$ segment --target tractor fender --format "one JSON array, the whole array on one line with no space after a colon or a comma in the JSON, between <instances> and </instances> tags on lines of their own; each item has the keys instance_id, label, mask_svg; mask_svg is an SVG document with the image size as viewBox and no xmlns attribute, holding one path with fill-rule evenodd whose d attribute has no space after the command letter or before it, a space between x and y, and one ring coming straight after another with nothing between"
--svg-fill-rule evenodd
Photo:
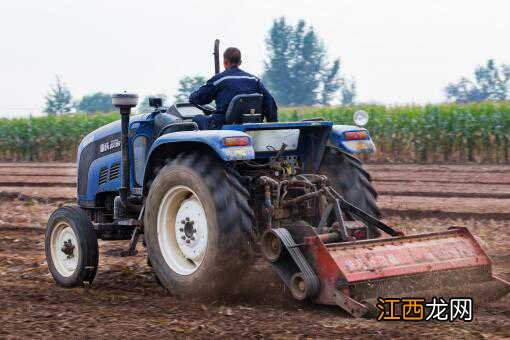
<instances>
[{"instance_id":1,"label":"tractor fender","mask_svg":"<svg viewBox=\"0 0 510 340\"><path fill-rule=\"evenodd\" d=\"M156 139L152 145L149 151L144 172L144 191L146 188L147 181L154 175L152 167L157 163L157 159L165 159L175 157L179 154L187 151L192 152L201 151L213 154L224 161L229 161L250 160L255 158L255 153L251 136L241 131L229 130L200 130L196 131L182 131L165 134ZM228 147L224 145L224 137L248 137L250 141L249 145L243 146L234 146Z\"/></svg>"},{"instance_id":2,"label":"tractor fender","mask_svg":"<svg viewBox=\"0 0 510 340\"><path fill-rule=\"evenodd\" d=\"M148 160L150 160L152 155L160 148L164 146L174 145L180 149L186 145L184 144L190 144L206 146L210 149L221 159L225 161L250 160L255 158L255 154L252 142L251 136L241 131L229 130L200 130L198 131L184 131L169 133L161 136L154 141L149 152ZM229 147L224 145L224 138L228 137L247 137L251 140L248 146L239 146Z\"/></svg>"},{"instance_id":3,"label":"tractor fender","mask_svg":"<svg viewBox=\"0 0 510 340\"><path fill-rule=\"evenodd\" d=\"M343 151L350 154L367 154L375 152L376 149L374 144L367 129L361 127L349 125L333 125L330 135L328 143L333 146L338 148ZM358 140L346 140L343 132L349 132L351 131L366 131L367 135L367 138Z\"/></svg>"}]
</instances>

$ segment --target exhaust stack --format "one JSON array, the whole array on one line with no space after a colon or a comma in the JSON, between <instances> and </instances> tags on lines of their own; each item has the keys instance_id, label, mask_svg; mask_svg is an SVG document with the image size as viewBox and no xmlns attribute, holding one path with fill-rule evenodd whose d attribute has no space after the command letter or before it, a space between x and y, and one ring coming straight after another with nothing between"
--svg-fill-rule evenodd
<instances>
[{"instance_id":1,"label":"exhaust stack","mask_svg":"<svg viewBox=\"0 0 510 340\"><path fill-rule=\"evenodd\" d=\"M121 164L121 186L119 190L121 202L124 208L128 206L128 197L130 193L130 173L128 140L129 118L132 108L136 106L138 102L138 94L122 93L112 95L112 104L119 109L121 117L121 149L122 155Z\"/></svg>"},{"instance_id":2,"label":"exhaust stack","mask_svg":"<svg viewBox=\"0 0 510 340\"><path fill-rule=\"evenodd\" d=\"M219 39L216 39L214 45L214 51L213 56L214 54L215 73L216 74L220 73L220 69L219 54L219 46L220 42Z\"/></svg>"}]
</instances>

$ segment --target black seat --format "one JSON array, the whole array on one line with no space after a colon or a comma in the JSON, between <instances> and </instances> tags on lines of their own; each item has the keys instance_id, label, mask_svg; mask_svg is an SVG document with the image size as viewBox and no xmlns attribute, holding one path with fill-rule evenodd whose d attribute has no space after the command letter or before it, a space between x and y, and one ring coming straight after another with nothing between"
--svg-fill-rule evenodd
<instances>
[{"instance_id":1,"label":"black seat","mask_svg":"<svg viewBox=\"0 0 510 340\"><path fill-rule=\"evenodd\" d=\"M263 121L262 111L263 105L263 95L256 93L254 94L241 94L234 97L229 104L229 105L225 114L225 120L227 124L252 123L257 123Z\"/></svg>"},{"instance_id":2,"label":"black seat","mask_svg":"<svg viewBox=\"0 0 510 340\"><path fill-rule=\"evenodd\" d=\"M181 119L167 113L161 112L155 118L155 127L153 135L154 140L164 134L175 132L184 131L189 131L198 130L198 127L196 123L188 121L184 121Z\"/></svg>"},{"instance_id":3,"label":"black seat","mask_svg":"<svg viewBox=\"0 0 510 340\"><path fill-rule=\"evenodd\" d=\"M169 133L184 131L194 131L198 130L198 125L194 122L177 122L179 123L174 123L170 124L163 128L159 134L159 136Z\"/></svg>"}]
</instances>

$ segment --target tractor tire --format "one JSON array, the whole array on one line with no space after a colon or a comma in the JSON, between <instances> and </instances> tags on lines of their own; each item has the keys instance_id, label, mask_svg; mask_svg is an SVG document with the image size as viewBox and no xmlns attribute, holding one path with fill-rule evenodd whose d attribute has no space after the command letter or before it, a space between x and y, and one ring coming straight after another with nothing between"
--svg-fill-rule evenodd
<instances>
[{"instance_id":1,"label":"tractor tire","mask_svg":"<svg viewBox=\"0 0 510 340\"><path fill-rule=\"evenodd\" d=\"M251 262L252 255L249 237L252 233L252 225L253 213L248 204L249 193L239 182L237 177L219 161L212 157L196 153L180 155L161 169L152 183L145 204L146 209L144 218L145 234L150 261L157 277L163 286L175 296L190 299L213 299L223 295L229 291Z\"/></svg>"},{"instance_id":2,"label":"tractor tire","mask_svg":"<svg viewBox=\"0 0 510 340\"><path fill-rule=\"evenodd\" d=\"M97 271L99 257L97 237L89 218L84 210L77 206L64 206L53 212L48 221L45 233L45 251L47 263L50 271L57 284L66 287L73 287L80 286L85 282L92 283Z\"/></svg>"},{"instance_id":3,"label":"tractor tire","mask_svg":"<svg viewBox=\"0 0 510 340\"><path fill-rule=\"evenodd\" d=\"M376 200L378 195L371 183L371 178L369 173L363 169L361 161L356 158L333 147L328 146L326 148L319 172L327 176L331 185L350 203L361 209L376 218L380 218L382 214L377 205Z\"/></svg>"}]
</instances>

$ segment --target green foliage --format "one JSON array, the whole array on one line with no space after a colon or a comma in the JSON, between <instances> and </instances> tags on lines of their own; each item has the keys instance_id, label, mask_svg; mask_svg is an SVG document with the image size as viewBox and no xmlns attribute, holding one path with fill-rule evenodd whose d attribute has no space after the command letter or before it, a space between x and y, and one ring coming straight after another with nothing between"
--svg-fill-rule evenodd
<instances>
[{"instance_id":1,"label":"green foliage","mask_svg":"<svg viewBox=\"0 0 510 340\"><path fill-rule=\"evenodd\" d=\"M71 111L72 105L72 97L70 92L66 85L62 82L59 76L56 76L56 81L54 85L50 89L48 93L45 98L45 106L44 111L50 115L54 115L58 114L67 113Z\"/></svg>"},{"instance_id":2,"label":"green foliage","mask_svg":"<svg viewBox=\"0 0 510 340\"><path fill-rule=\"evenodd\" d=\"M333 96L338 90L341 86L341 80L338 76L340 68L340 61L336 59L330 69L325 70L322 81L323 81L323 87L322 87L320 103L323 105L328 105L331 101Z\"/></svg>"},{"instance_id":3,"label":"green foliage","mask_svg":"<svg viewBox=\"0 0 510 340\"><path fill-rule=\"evenodd\" d=\"M187 76L179 80L179 87L175 96L176 102L188 102L190 94L195 91L201 86L205 84L206 81L204 77L200 76L195 76L191 77Z\"/></svg>"},{"instance_id":4,"label":"green foliage","mask_svg":"<svg viewBox=\"0 0 510 340\"><path fill-rule=\"evenodd\" d=\"M77 109L81 112L92 113L100 112L105 113L112 112L114 109L112 105L112 99L110 94L99 92L87 95L86 95L81 99L77 105Z\"/></svg>"},{"instance_id":5,"label":"green foliage","mask_svg":"<svg viewBox=\"0 0 510 340\"><path fill-rule=\"evenodd\" d=\"M58 160L70 161L75 159L76 155L77 147L84 136L95 129L118 119L119 117L118 113L89 115L83 114L72 114L56 116L52 115L44 117L17 119L0 119L0 160L41 160L45 161Z\"/></svg>"},{"instance_id":6,"label":"green foliage","mask_svg":"<svg viewBox=\"0 0 510 340\"><path fill-rule=\"evenodd\" d=\"M369 159L380 161L411 162L470 162L509 163L510 139L510 102L482 102L471 104L447 104L420 106L402 106L388 107L380 105L360 105L336 107L312 107L284 108L280 110L280 119L289 121L298 119L321 117L339 124L353 125L352 115L355 111L362 109L370 113L370 119L367 127L377 147L377 152Z\"/></svg>"},{"instance_id":7,"label":"green foliage","mask_svg":"<svg viewBox=\"0 0 510 340\"><path fill-rule=\"evenodd\" d=\"M347 78L342 78L341 83L341 104L344 105L353 105L357 93L356 90L356 84L353 80L345 79Z\"/></svg>"},{"instance_id":8,"label":"green foliage","mask_svg":"<svg viewBox=\"0 0 510 340\"><path fill-rule=\"evenodd\" d=\"M327 52L322 41L311 26L307 26L304 20L300 20L295 26L287 24L285 18L281 17L273 22L266 39L266 44L268 52L268 58L265 63L265 68L263 78L267 86L281 105L300 105L329 104L333 96L342 86L340 75L340 61L336 59L330 67L327 61Z\"/></svg>"},{"instance_id":9,"label":"green foliage","mask_svg":"<svg viewBox=\"0 0 510 340\"><path fill-rule=\"evenodd\" d=\"M509 163L510 139L510 102L483 102L472 104L449 104L418 106L402 106L388 107L380 105L365 105L318 107L289 107L280 109L280 120L294 121L306 118L321 117L339 124L353 125L352 116L356 110L363 109L370 113L370 119L367 127L377 147L377 152L369 159L376 161L407 162L466 162ZM91 115L81 114L40 117L28 119L0 119L0 160L75 160L77 147L84 136L95 129L120 118L117 113Z\"/></svg>"},{"instance_id":10,"label":"green foliage","mask_svg":"<svg viewBox=\"0 0 510 340\"><path fill-rule=\"evenodd\" d=\"M475 79L472 81L464 77L460 79L458 83L451 83L444 89L448 99L452 100L458 103L478 102L488 100L492 100L499 101L509 99L510 81L510 65L502 64L498 66L493 59L489 59L486 66L478 66L474 73Z\"/></svg>"}]
</instances>

